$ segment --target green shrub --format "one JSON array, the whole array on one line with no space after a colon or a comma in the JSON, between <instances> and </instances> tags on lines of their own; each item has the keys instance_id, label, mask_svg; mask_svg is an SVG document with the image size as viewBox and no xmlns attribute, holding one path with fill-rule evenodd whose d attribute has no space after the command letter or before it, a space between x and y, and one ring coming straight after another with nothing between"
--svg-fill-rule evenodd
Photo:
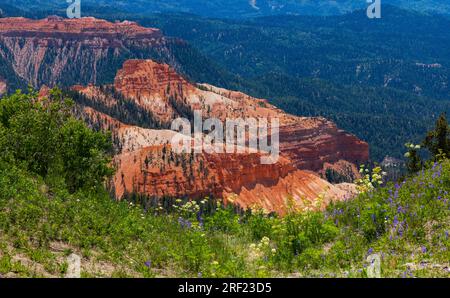
<instances>
[{"instance_id":1,"label":"green shrub","mask_svg":"<svg viewBox=\"0 0 450 298\"><path fill-rule=\"evenodd\" d=\"M0 159L12 163L37 175L58 186L65 184L70 192L74 192L79 189L101 186L106 177L110 176L113 172L110 166L111 141L108 135L92 131L82 122L74 119L71 115L72 102L62 96L61 91L55 89L50 92L49 98L38 99L38 95L33 92L24 94L19 91L11 96L3 98L0 102L0 149L3 153Z\"/></svg>"},{"instance_id":2,"label":"green shrub","mask_svg":"<svg viewBox=\"0 0 450 298\"><path fill-rule=\"evenodd\" d=\"M219 208L210 216L206 217L205 221L205 228L212 230L217 230L222 231L226 233L239 233L241 229L239 222L240 218L234 211L231 207L226 208Z\"/></svg>"}]
</instances>

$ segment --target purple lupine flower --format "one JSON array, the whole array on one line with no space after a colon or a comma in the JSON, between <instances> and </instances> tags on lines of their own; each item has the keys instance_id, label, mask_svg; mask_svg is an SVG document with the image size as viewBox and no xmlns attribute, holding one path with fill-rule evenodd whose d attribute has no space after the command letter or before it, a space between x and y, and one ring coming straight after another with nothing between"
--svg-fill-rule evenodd
<instances>
[{"instance_id":1,"label":"purple lupine flower","mask_svg":"<svg viewBox=\"0 0 450 298\"><path fill-rule=\"evenodd\" d=\"M371 255L373 252L373 248L369 248L368 252L366 253L369 255Z\"/></svg>"},{"instance_id":2,"label":"purple lupine flower","mask_svg":"<svg viewBox=\"0 0 450 298\"><path fill-rule=\"evenodd\" d=\"M449 237L449 231L445 231L445 236L447 240Z\"/></svg>"},{"instance_id":3,"label":"purple lupine flower","mask_svg":"<svg viewBox=\"0 0 450 298\"><path fill-rule=\"evenodd\" d=\"M150 268L152 266L152 262L149 260L144 263L144 265L148 268Z\"/></svg>"},{"instance_id":4,"label":"purple lupine flower","mask_svg":"<svg viewBox=\"0 0 450 298\"><path fill-rule=\"evenodd\" d=\"M183 229L185 225L184 219L181 217L179 217L178 220L178 222Z\"/></svg>"},{"instance_id":5,"label":"purple lupine flower","mask_svg":"<svg viewBox=\"0 0 450 298\"><path fill-rule=\"evenodd\" d=\"M423 254L427 253L427 248L424 246L422 246L421 249L422 253L425 253Z\"/></svg>"},{"instance_id":6,"label":"purple lupine flower","mask_svg":"<svg viewBox=\"0 0 450 298\"><path fill-rule=\"evenodd\" d=\"M394 218L393 224L395 228L398 224L400 222L398 221L398 217L397 214Z\"/></svg>"},{"instance_id":7,"label":"purple lupine flower","mask_svg":"<svg viewBox=\"0 0 450 298\"><path fill-rule=\"evenodd\" d=\"M197 221L199 222L199 226L202 227L204 226L204 221L201 215L201 212L197 213Z\"/></svg>"},{"instance_id":8,"label":"purple lupine flower","mask_svg":"<svg viewBox=\"0 0 450 298\"><path fill-rule=\"evenodd\" d=\"M192 227L192 223L188 220L186 218L186 220L181 217L179 217L178 220L179 223L182 228L186 228L189 229Z\"/></svg>"}]
</instances>

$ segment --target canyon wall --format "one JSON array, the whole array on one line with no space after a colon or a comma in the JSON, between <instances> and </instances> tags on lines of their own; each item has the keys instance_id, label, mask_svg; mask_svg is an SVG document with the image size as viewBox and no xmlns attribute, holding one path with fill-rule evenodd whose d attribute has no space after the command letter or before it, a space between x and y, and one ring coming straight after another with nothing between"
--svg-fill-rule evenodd
<instances>
[{"instance_id":1,"label":"canyon wall","mask_svg":"<svg viewBox=\"0 0 450 298\"><path fill-rule=\"evenodd\" d=\"M341 165L352 165L351 170L356 171L355 165L368 160L368 145L355 137L339 129L331 122L322 118L297 117L285 113L262 99L253 98L245 94L204 84L199 85L189 82L169 66L150 60L128 60L118 72L113 85L103 87L91 86L74 86L75 90L89 100L112 106L122 106L121 101L127 101L133 104L133 109L141 109L152 114L155 123L166 123L178 117L192 116L194 111L198 111L204 119L213 117L221 120L253 117L258 118L278 118L280 125L280 140L281 158L274 164L266 165L261 163L262 152L225 154L189 153L180 154L171 149L171 140L177 132L161 128L151 129L121 123L91 108L85 108L85 120L98 126L111 128L120 149L114 160L117 171L113 181L114 190L118 198L134 193L152 197L178 197L201 198L207 196L222 198L245 209L257 206L282 214L286 212L289 198L299 207L323 195L323 205L334 199L344 199L349 192L324 180L317 175L328 166L338 170Z\"/></svg>"},{"instance_id":2,"label":"canyon wall","mask_svg":"<svg viewBox=\"0 0 450 298\"><path fill-rule=\"evenodd\" d=\"M166 39L158 29L140 27L135 23L126 21L113 23L93 18L69 19L64 19L57 17L51 17L41 20L33 20L20 17L16 18L0 18L0 54L18 76L26 82L36 87L45 84L51 86L58 85L66 85L94 83L103 83L112 79L125 60L134 57L165 57L167 61L176 62L168 47L172 40Z\"/></svg>"}]
</instances>

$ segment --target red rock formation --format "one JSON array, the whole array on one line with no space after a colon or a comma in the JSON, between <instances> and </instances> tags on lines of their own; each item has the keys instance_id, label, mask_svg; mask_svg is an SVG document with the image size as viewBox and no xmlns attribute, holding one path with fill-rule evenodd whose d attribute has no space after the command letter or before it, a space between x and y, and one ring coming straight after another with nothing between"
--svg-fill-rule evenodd
<instances>
[{"instance_id":1,"label":"red rock formation","mask_svg":"<svg viewBox=\"0 0 450 298\"><path fill-rule=\"evenodd\" d=\"M94 18L66 19L55 17L50 17L42 20L34 20L23 18L0 18L0 56L4 57L18 76L37 88L44 84L51 86L59 84L96 83L100 77L105 77L112 67L119 68L121 63L132 53L140 52L143 56L148 56L150 51L155 51L170 58L170 51L167 46L168 41L158 29L142 27L133 22L120 22L112 23Z\"/></svg>"},{"instance_id":2,"label":"red rock formation","mask_svg":"<svg viewBox=\"0 0 450 298\"><path fill-rule=\"evenodd\" d=\"M335 124L325 119L317 118L314 126L305 128L298 124L281 127L280 132L280 148L283 155L289 157L298 168L311 170L317 172L324 170L324 165L338 163L341 159L354 164L360 164L366 162L369 158L369 149L368 144L358 139L357 137L337 128ZM356 174L358 169L354 168ZM340 169L336 168L337 172Z\"/></svg>"},{"instance_id":3,"label":"red rock formation","mask_svg":"<svg viewBox=\"0 0 450 298\"><path fill-rule=\"evenodd\" d=\"M180 115L175 105L181 104L192 110L201 110L203 117L215 117L223 120L228 117L235 118L259 117L276 118L280 120L281 157L277 163L270 165L261 164L261 153L227 154L176 154L169 145L171 138L177 133L166 130L153 130L127 125L89 108L83 109L86 117L105 124L103 128L111 128L120 143L121 152L114 159L117 170L113 185L118 199L129 193L138 193L153 197L161 197L165 196L199 198L210 195L228 200L244 208L257 206L282 214L286 212L288 198L292 198L295 205L300 207L324 194L323 205L333 199L343 199L347 193L345 189L330 184L322 179L317 174L304 170L312 170L318 172L329 166L336 170L345 165L366 161L368 157L368 146L354 136L338 129L333 123L321 118L307 118L288 115L270 104L265 100L253 98L240 92L231 91L204 84L199 86L187 81L168 66L148 60L131 60L126 62L117 75L114 83L115 89L138 106L153 113L160 121L169 121ZM84 87L78 86L74 88L87 97L111 106L117 104L116 99L104 94L100 88L92 86ZM351 169L356 170L354 164Z\"/></svg>"},{"instance_id":4,"label":"red rock formation","mask_svg":"<svg viewBox=\"0 0 450 298\"><path fill-rule=\"evenodd\" d=\"M183 78L166 64L159 64L151 60L129 60L124 63L123 68L119 70L115 79L114 87L126 97L134 99L138 105L151 112L162 122L168 122L174 119L178 116L174 108L171 104L169 98L172 96L183 95L184 90L194 88Z\"/></svg>"},{"instance_id":5,"label":"red rock formation","mask_svg":"<svg viewBox=\"0 0 450 298\"><path fill-rule=\"evenodd\" d=\"M258 154L211 154L183 155L175 154L170 150L170 146L153 146L117 155L114 162L118 170L114 178L114 184L116 195L121 197L128 193L137 193L146 195L150 197L188 197L192 199L201 199L207 196L222 198L227 202L239 205L242 209L255 208L262 208L268 211L283 214L287 212L288 201L290 198L296 207L307 207L306 202L314 203L318 197L323 196L323 200L318 208L323 208L332 200L341 200L346 198L348 192L327 182L311 172L306 172L293 168L289 160L283 159L273 165L262 165Z\"/></svg>"},{"instance_id":6,"label":"red rock formation","mask_svg":"<svg viewBox=\"0 0 450 298\"><path fill-rule=\"evenodd\" d=\"M205 118L210 117L218 118L223 121L227 118L235 119L240 118L278 118L280 122L280 147L282 155L291 159L297 168L315 171L321 171L326 163L332 164L344 160L357 164L365 162L369 159L369 151L368 144L360 140L353 135L337 128L335 124L323 118L308 118L289 115L269 104L265 100L253 98L243 93L227 90L204 84L199 87L186 81L167 65L158 64L150 60L131 60L126 62L116 77L115 88L121 92L127 97L135 100L137 104L156 113L161 121L172 120L176 114L173 104L167 99L171 96L194 110L200 110Z\"/></svg>"},{"instance_id":7,"label":"red rock formation","mask_svg":"<svg viewBox=\"0 0 450 298\"><path fill-rule=\"evenodd\" d=\"M0 33L9 36L22 36L26 35L38 37L43 37L56 36L67 37L72 34L79 38L89 38L94 37L109 38L116 41L117 36L140 38L160 38L162 35L159 29L140 27L137 23L128 21L112 23L91 17L68 19L54 16L39 20L34 20L21 17L5 18L0 18Z\"/></svg>"}]
</instances>

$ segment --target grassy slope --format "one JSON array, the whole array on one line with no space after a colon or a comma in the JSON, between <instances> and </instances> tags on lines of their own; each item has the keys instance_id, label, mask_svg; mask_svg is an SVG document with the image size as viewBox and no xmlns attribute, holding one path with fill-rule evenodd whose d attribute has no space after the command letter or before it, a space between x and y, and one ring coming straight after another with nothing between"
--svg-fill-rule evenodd
<instances>
[{"instance_id":1,"label":"grassy slope","mask_svg":"<svg viewBox=\"0 0 450 298\"><path fill-rule=\"evenodd\" d=\"M63 191L51 191L40 181L14 168L0 166L0 272L1 276L63 276L67 269L66 256L73 252L82 255L82 276L142 276L146 277L163 276L231 276L235 277L264 276L313 276L366 277L365 257L372 252L382 255L382 276L402 277L449 276L450 242L448 234L450 214L448 196L450 188L450 162L446 161L400 185L388 187L330 207L325 213L293 214L283 219L272 218L259 214L240 218L227 210L221 210L212 216L204 216L205 227L201 229L194 213L185 208L177 214L167 215L154 210L146 214L138 206L110 201L106 193L93 195L79 193L71 196ZM180 216L192 223L190 228L180 226Z\"/></svg>"}]
</instances>

